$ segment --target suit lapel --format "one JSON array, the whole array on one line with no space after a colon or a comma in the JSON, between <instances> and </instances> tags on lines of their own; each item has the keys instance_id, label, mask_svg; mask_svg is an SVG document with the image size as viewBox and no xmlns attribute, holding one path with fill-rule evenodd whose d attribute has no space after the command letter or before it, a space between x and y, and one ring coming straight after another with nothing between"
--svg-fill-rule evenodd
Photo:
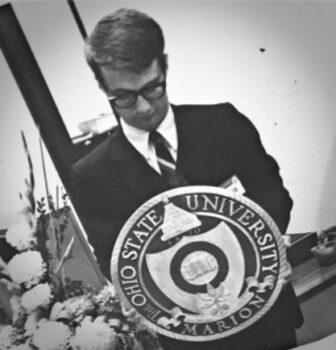
<instances>
[{"instance_id":1,"label":"suit lapel","mask_svg":"<svg viewBox=\"0 0 336 350\"><path fill-rule=\"evenodd\" d=\"M108 181L112 181L118 171L127 188L135 194L142 203L157 194L165 191L171 188L168 184L147 162L142 156L128 141L122 131L121 127L118 126L106 148L107 160L106 165L108 169ZM208 171L207 156L204 156L205 148L199 137L199 129L195 124L195 116L186 108L172 105L177 128L178 144L178 155L176 167L178 173L187 180L190 185L202 184L206 183L206 178Z\"/></svg>"},{"instance_id":2,"label":"suit lapel","mask_svg":"<svg viewBox=\"0 0 336 350\"><path fill-rule=\"evenodd\" d=\"M159 193L168 189L167 185L163 179L147 162L143 157L128 141L122 131L121 127L118 127L111 143L108 147L109 151L109 155L107 165L109 169L110 177L112 180L116 171L120 171L122 179L128 188L143 202L147 200L158 193Z\"/></svg>"},{"instance_id":3,"label":"suit lapel","mask_svg":"<svg viewBox=\"0 0 336 350\"><path fill-rule=\"evenodd\" d=\"M209 163L211 155L207 154L207 147L205 139L207 134L206 130L200 130L200 128L197 124L197 119L196 110L183 106L172 106L174 113L177 130L178 142L178 155L176 169L187 181L191 185L195 185L206 184L209 171L208 163Z\"/></svg>"}]
</instances>

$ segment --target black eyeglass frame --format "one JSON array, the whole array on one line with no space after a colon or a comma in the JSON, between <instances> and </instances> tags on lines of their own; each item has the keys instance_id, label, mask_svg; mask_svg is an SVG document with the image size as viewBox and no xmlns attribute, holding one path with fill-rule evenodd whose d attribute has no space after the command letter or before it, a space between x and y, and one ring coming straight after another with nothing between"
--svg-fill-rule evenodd
<instances>
[{"instance_id":1,"label":"black eyeglass frame","mask_svg":"<svg viewBox=\"0 0 336 350\"><path fill-rule=\"evenodd\" d=\"M153 101L158 99L160 98L165 94L166 90L166 80L162 80L164 81L160 82L146 86L138 90L128 90L124 93L118 96L108 96L108 99L112 104L115 108L129 108L135 105L139 96L141 96L145 99L149 101ZM119 104L118 106L117 100L126 95L133 96L133 100L129 104L120 106ZM159 96L153 97L155 98L146 95L146 91L152 90L154 88L159 88L157 87L162 87L162 91Z\"/></svg>"}]
</instances>

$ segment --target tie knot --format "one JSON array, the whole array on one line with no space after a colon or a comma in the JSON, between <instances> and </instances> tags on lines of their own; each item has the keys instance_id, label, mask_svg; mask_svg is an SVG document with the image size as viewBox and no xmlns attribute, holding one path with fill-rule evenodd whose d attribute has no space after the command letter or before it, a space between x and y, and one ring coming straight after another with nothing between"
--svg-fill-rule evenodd
<instances>
[{"instance_id":1,"label":"tie knot","mask_svg":"<svg viewBox=\"0 0 336 350\"><path fill-rule=\"evenodd\" d=\"M160 133L156 131L151 131L149 137L149 141L155 144L162 144L167 145L167 141L165 139Z\"/></svg>"},{"instance_id":2,"label":"tie knot","mask_svg":"<svg viewBox=\"0 0 336 350\"><path fill-rule=\"evenodd\" d=\"M161 174L167 181L167 182L171 188L182 186L187 184L184 178L176 172L176 164L175 160L169 150L169 143L160 133L156 131L151 131L149 137L149 141L154 145L158 163L160 170Z\"/></svg>"},{"instance_id":3,"label":"tie knot","mask_svg":"<svg viewBox=\"0 0 336 350\"><path fill-rule=\"evenodd\" d=\"M155 148L156 155L158 159L159 163L163 160L164 161L169 162L174 169L175 165L175 162L169 149L168 143L160 133L156 131L152 131L149 137L149 141L152 142Z\"/></svg>"}]
</instances>

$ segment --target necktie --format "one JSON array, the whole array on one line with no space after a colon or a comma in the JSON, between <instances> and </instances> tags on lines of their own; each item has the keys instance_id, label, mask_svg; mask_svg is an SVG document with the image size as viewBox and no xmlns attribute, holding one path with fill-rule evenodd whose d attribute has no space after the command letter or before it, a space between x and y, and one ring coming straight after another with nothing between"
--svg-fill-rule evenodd
<instances>
[{"instance_id":1,"label":"necktie","mask_svg":"<svg viewBox=\"0 0 336 350\"><path fill-rule=\"evenodd\" d=\"M176 165L174 160L167 146L167 144L164 138L160 133L156 131L152 131L149 137L149 141L152 142L155 147L156 154L160 170L162 175L165 176L175 170Z\"/></svg>"},{"instance_id":2,"label":"necktie","mask_svg":"<svg viewBox=\"0 0 336 350\"><path fill-rule=\"evenodd\" d=\"M161 174L167 181L171 187L177 187L182 185L186 185L186 182L181 175L176 172L176 165L175 161L170 152L167 146L167 142L164 138L160 133L156 131L152 131L149 136L149 140L155 147L157 159Z\"/></svg>"}]
</instances>

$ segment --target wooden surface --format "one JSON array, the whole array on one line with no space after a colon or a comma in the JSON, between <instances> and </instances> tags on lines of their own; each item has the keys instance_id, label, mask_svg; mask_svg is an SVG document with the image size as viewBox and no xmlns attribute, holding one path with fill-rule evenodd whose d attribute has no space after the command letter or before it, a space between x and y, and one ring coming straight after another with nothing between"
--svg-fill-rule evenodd
<instances>
[{"instance_id":1,"label":"wooden surface","mask_svg":"<svg viewBox=\"0 0 336 350\"><path fill-rule=\"evenodd\" d=\"M329 283L323 283L322 287L318 287L312 292L307 292L302 301L300 297L300 304L304 319L304 323L302 327L296 330L298 345L306 344L317 340L336 332L336 283L331 284ZM336 350L336 345L332 348L327 349Z\"/></svg>"},{"instance_id":2,"label":"wooden surface","mask_svg":"<svg viewBox=\"0 0 336 350\"><path fill-rule=\"evenodd\" d=\"M299 299L305 322L301 328L296 330L297 340L299 345L310 343L336 332L336 263L324 266L320 266L316 258L313 257L298 265L293 268L292 282L297 295ZM334 348L327 348L321 347L321 349L332 349L336 348L336 343ZM307 350L311 348L307 344Z\"/></svg>"},{"instance_id":3,"label":"wooden surface","mask_svg":"<svg viewBox=\"0 0 336 350\"><path fill-rule=\"evenodd\" d=\"M314 257L306 261L293 268L292 282L295 290L298 297L302 297L307 293L318 287L322 287L323 283L330 282L335 279L336 273L336 263L329 265L324 266L320 266L316 258Z\"/></svg>"}]
</instances>

